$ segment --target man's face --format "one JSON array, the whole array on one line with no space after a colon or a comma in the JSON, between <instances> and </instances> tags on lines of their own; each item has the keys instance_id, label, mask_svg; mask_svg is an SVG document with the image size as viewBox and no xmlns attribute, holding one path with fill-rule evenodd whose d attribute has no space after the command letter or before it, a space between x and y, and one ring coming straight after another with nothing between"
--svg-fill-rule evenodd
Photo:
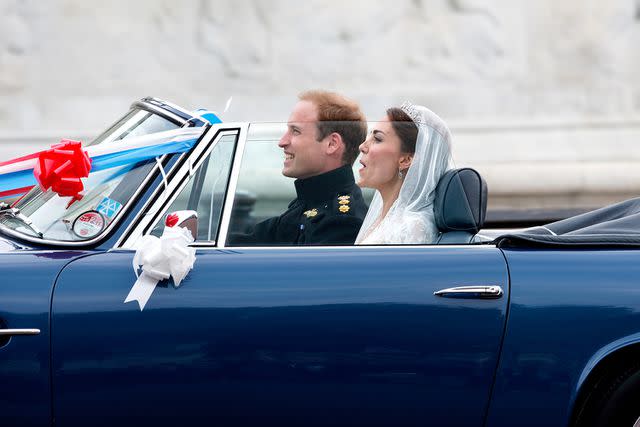
<instances>
[{"instance_id":1,"label":"man's face","mask_svg":"<svg viewBox=\"0 0 640 427\"><path fill-rule=\"evenodd\" d=\"M317 107L311 101L299 101L295 106L289 118L287 131L281 138L278 145L283 149L285 158L282 172L284 176L295 178L306 178L326 172L326 156L325 152L327 141L317 141L317 124L318 116Z\"/></svg>"}]
</instances>

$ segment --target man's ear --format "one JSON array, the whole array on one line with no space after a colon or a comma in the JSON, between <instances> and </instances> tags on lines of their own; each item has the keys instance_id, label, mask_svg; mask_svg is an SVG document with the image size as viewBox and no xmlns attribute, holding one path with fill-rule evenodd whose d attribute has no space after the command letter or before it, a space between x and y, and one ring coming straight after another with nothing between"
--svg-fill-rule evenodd
<instances>
[{"instance_id":1,"label":"man's ear","mask_svg":"<svg viewBox=\"0 0 640 427\"><path fill-rule=\"evenodd\" d=\"M326 151L327 155L336 155L336 154L341 156L344 151L344 143L342 139L341 135L336 132L334 132L327 136L328 142Z\"/></svg>"}]
</instances>

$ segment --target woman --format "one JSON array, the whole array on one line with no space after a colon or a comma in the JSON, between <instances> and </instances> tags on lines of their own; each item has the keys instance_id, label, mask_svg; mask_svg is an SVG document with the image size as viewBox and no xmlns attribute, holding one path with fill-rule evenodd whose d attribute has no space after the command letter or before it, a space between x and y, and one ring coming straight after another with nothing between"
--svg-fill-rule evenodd
<instances>
[{"instance_id":1,"label":"woman","mask_svg":"<svg viewBox=\"0 0 640 427\"><path fill-rule=\"evenodd\" d=\"M359 185L377 190L356 240L356 244L427 244L435 242L439 233L435 224L433 205L436 187L440 178L452 165L450 146L451 135L445 123L434 113L424 107L406 103L400 108L391 108L387 110L386 119L376 124L367 138L360 146L362 167L359 171L360 176Z\"/></svg>"}]
</instances>

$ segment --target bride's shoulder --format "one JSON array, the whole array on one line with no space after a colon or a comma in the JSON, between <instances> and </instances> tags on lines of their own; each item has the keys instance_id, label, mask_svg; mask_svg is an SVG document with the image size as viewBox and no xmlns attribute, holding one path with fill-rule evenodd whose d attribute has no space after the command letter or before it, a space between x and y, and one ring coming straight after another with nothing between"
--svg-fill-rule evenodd
<instances>
[{"instance_id":1,"label":"bride's shoulder","mask_svg":"<svg viewBox=\"0 0 640 427\"><path fill-rule=\"evenodd\" d=\"M434 223L424 216L410 212L406 212L398 215L388 215L380 224L369 230L359 244L429 244L434 241L438 233Z\"/></svg>"},{"instance_id":2,"label":"bride's shoulder","mask_svg":"<svg viewBox=\"0 0 640 427\"><path fill-rule=\"evenodd\" d=\"M430 243L433 239L435 233L437 233L435 226L432 221L422 215L408 213L403 215L401 220L398 221L400 236L402 236L402 243Z\"/></svg>"},{"instance_id":3,"label":"bride's shoulder","mask_svg":"<svg viewBox=\"0 0 640 427\"><path fill-rule=\"evenodd\" d=\"M421 215L413 213L404 213L400 218L399 222L406 227L426 227L428 221Z\"/></svg>"}]
</instances>

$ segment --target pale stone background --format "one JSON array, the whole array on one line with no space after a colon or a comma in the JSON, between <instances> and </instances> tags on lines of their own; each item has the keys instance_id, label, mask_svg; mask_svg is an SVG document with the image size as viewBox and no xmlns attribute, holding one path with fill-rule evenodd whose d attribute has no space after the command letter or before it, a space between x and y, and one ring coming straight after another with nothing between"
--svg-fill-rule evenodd
<instances>
[{"instance_id":1,"label":"pale stone background","mask_svg":"<svg viewBox=\"0 0 640 427\"><path fill-rule=\"evenodd\" d=\"M640 185L640 0L389 0L367 1L343 0L180 0L118 0L107 2L81 0L0 0L0 158L26 153L66 137L91 137L121 115L132 101L150 94L192 108L222 109L231 95L234 101L224 120L285 120L298 92L312 87L340 91L360 101L369 118L377 119L386 107L408 100L429 106L449 123L453 132L457 164L475 166L489 182L492 209L521 208L590 207L639 194Z\"/></svg>"}]
</instances>

